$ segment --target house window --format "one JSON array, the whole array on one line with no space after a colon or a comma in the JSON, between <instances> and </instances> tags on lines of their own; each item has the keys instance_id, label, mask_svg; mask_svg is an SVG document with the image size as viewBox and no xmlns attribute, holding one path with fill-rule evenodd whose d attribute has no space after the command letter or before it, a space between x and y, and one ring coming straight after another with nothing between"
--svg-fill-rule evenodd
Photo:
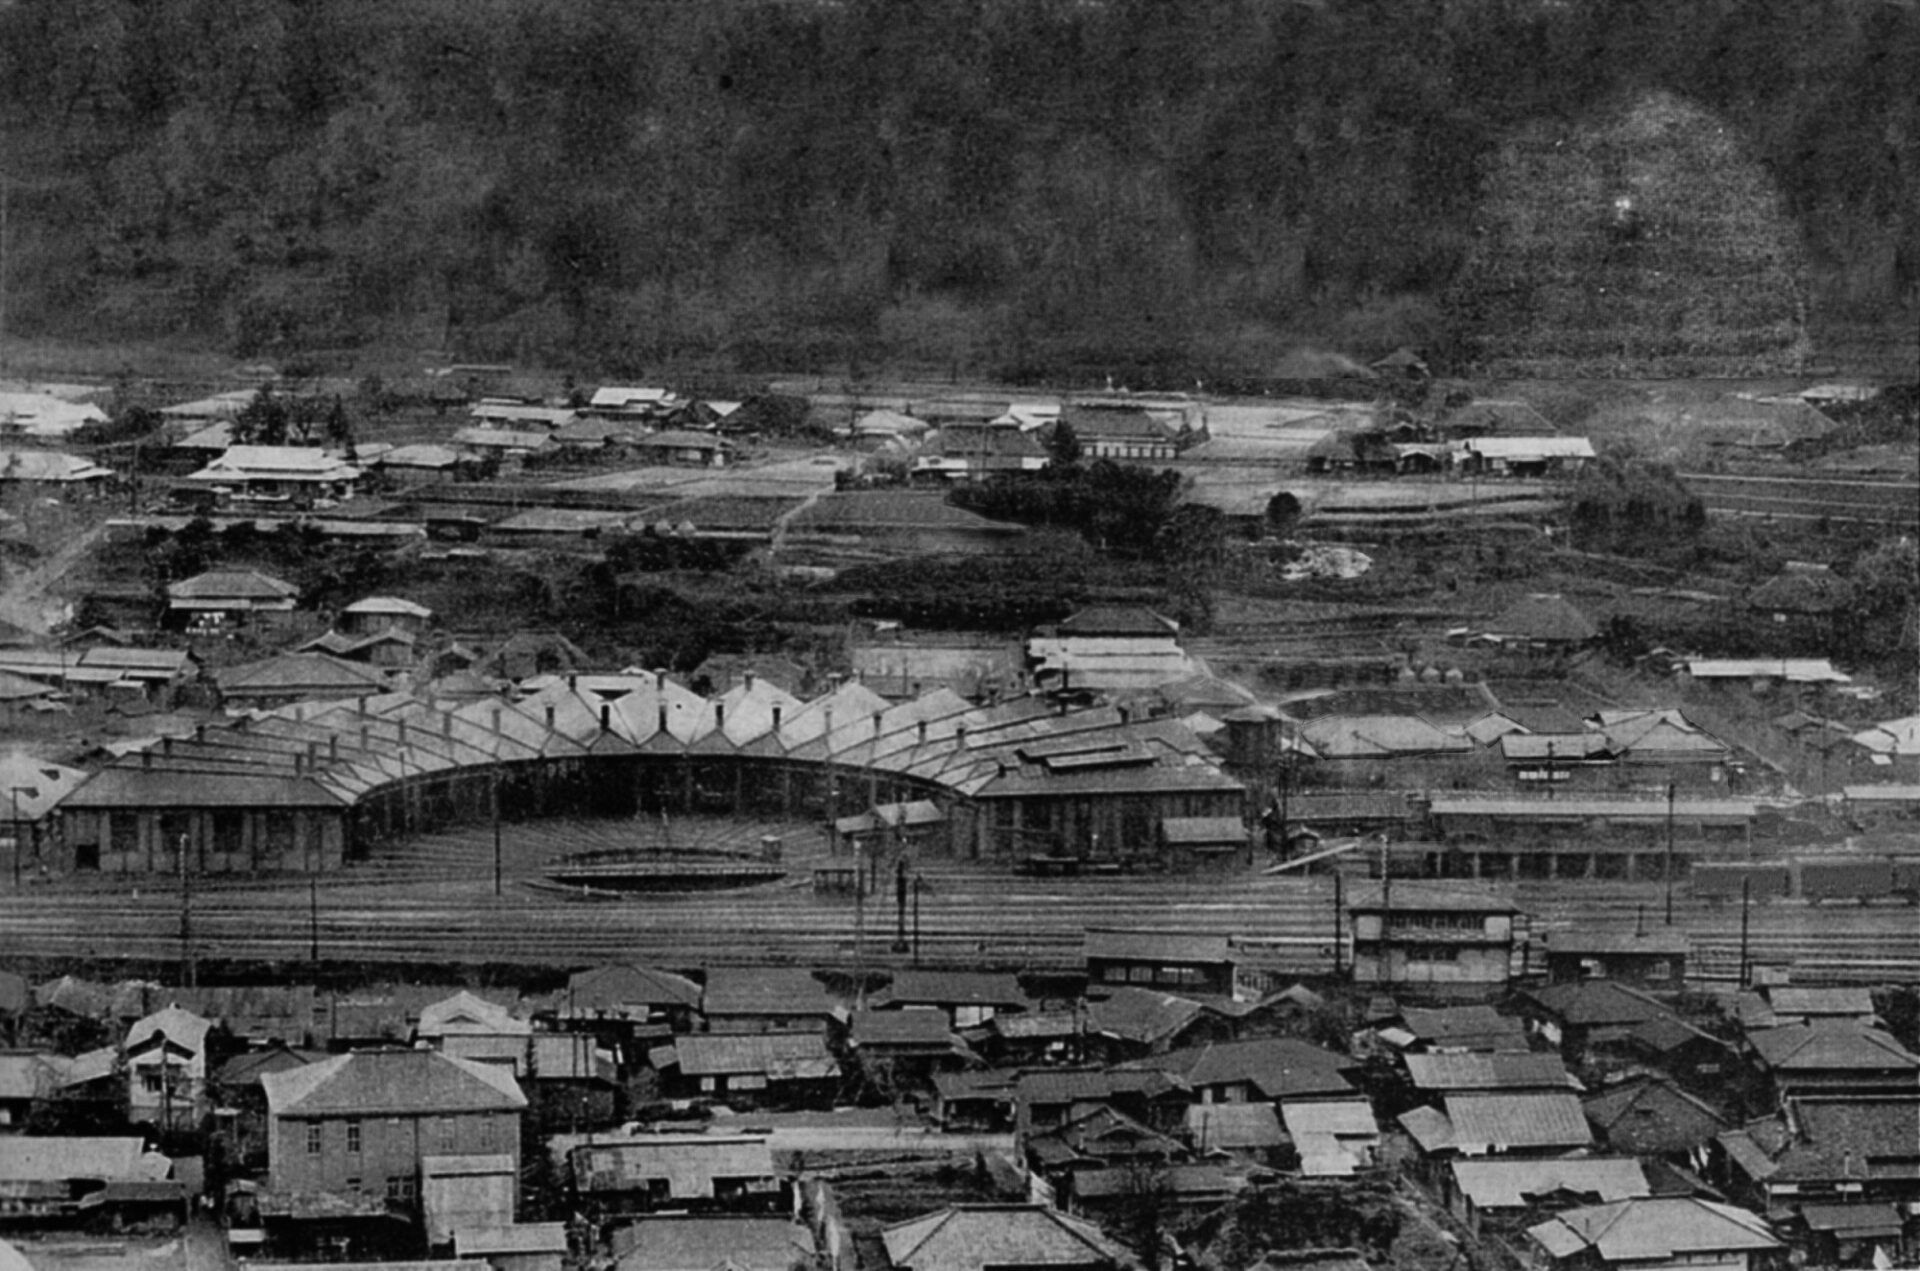
<instances>
[{"instance_id":1,"label":"house window","mask_svg":"<svg viewBox=\"0 0 1920 1271\"><path fill-rule=\"evenodd\" d=\"M319 1155L323 1149L323 1126L317 1122L307 1124L305 1133L306 1151L307 1155Z\"/></svg>"},{"instance_id":2,"label":"house window","mask_svg":"<svg viewBox=\"0 0 1920 1271\"><path fill-rule=\"evenodd\" d=\"M346 1151L351 1154L359 1154L362 1150L362 1122L358 1119L349 1119L346 1123Z\"/></svg>"},{"instance_id":3,"label":"house window","mask_svg":"<svg viewBox=\"0 0 1920 1271\"><path fill-rule=\"evenodd\" d=\"M161 1094L165 1086L162 1070L154 1068L146 1068L141 1073L141 1087L144 1092L150 1094Z\"/></svg>"},{"instance_id":4,"label":"house window","mask_svg":"<svg viewBox=\"0 0 1920 1271\"><path fill-rule=\"evenodd\" d=\"M386 1183L386 1193L389 1203L410 1203L415 1199L416 1185L413 1176L390 1176Z\"/></svg>"},{"instance_id":5,"label":"house window","mask_svg":"<svg viewBox=\"0 0 1920 1271\"><path fill-rule=\"evenodd\" d=\"M496 1146L496 1123L493 1117L489 1116L481 1118L480 1125L480 1146L483 1151L493 1151Z\"/></svg>"},{"instance_id":6,"label":"house window","mask_svg":"<svg viewBox=\"0 0 1920 1271\"><path fill-rule=\"evenodd\" d=\"M452 1117L440 1118L438 1125L438 1150L444 1153L453 1151L455 1146L456 1119Z\"/></svg>"}]
</instances>

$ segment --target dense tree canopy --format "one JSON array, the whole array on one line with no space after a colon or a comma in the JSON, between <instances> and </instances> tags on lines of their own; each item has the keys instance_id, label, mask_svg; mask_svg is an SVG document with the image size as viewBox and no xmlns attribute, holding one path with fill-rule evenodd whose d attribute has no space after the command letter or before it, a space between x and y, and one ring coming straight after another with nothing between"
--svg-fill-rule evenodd
<instances>
[{"instance_id":1,"label":"dense tree canopy","mask_svg":"<svg viewBox=\"0 0 1920 1271\"><path fill-rule=\"evenodd\" d=\"M1756 163L1739 188L1776 190L1784 228L1807 258L1814 317L1892 323L1920 285L1920 96L1920 11L1880 0L1593 0L1361 0L1325 5L1286 0L851 0L843 5L784 0L19 0L0 9L0 126L11 202L8 331L213 338L242 353L406 341L482 355L643 364L690 358L749 368L888 360L1028 371L1135 366L1176 373L1257 368L1295 332L1384 349L1402 341L1438 342L1465 311L1437 303L1473 256L1481 204L1521 140L1664 89Z\"/></svg>"}]
</instances>

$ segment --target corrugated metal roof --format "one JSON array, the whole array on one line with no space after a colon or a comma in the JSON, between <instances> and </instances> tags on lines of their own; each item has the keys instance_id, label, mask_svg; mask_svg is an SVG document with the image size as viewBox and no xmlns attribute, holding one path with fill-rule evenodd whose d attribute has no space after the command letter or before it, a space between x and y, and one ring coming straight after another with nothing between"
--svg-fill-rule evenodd
<instances>
[{"instance_id":1,"label":"corrugated metal roof","mask_svg":"<svg viewBox=\"0 0 1920 1271\"><path fill-rule=\"evenodd\" d=\"M1650 1195L1650 1188L1643 1168L1637 1159L1581 1158L1576 1159L1460 1160L1451 1165L1458 1189L1478 1209L1524 1208L1536 1199L1559 1191L1594 1195L1603 1203Z\"/></svg>"},{"instance_id":2,"label":"corrugated metal roof","mask_svg":"<svg viewBox=\"0 0 1920 1271\"><path fill-rule=\"evenodd\" d=\"M1538 1148L1579 1148L1592 1144L1592 1134L1576 1095L1569 1093L1449 1094L1443 1102L1455 1145L1468 1154Z\"/></svg>"}]
</instances>

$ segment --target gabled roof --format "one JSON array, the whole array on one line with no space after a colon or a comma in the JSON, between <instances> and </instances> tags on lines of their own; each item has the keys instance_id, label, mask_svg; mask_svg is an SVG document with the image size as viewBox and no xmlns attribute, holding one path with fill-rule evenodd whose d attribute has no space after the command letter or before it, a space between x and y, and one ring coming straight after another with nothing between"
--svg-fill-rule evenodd
<instances>
[{"instance_id":1,"label":"gabled roof","mask_svg":"<svg viewBox=\"0 0 1920 1271\"><path fill-rule=\"evenodd\" d=\"M1775 1249L1782 1246L1762 1217L1735 1207L1690 1197L1663 1197L1634 1199L1568 1211L1528 1231L1556 1260L1591 1251L1603 1262L1648 1262L1725 1252Z\"/></svg>"},{"instance_id":2,"label":"gabled roof","mask_svg":"<svg viewBox=\"0 0 1920 1271\"><path fill-rule=\"evenodd\" d=\"M1134 1260L1095 1225L1042 1205L958 1205L883 1229L881 1236L892 1264L903 1271L983 1271L987 1268L1015 1266L1028 1269L1057 1265L1085 1268L1090 1265L1131 1266Z\"/></svg>"},{"instance_id":3,"label":"gabled roof","mask_svg":"<svg viewBox=\"0 0 1920 1271\"><path fill-rule=\"evenodd\" d=\"M272 601L287 600L297 597L299 589L293 584L255 570L212 570L167 586L169 595L173 600L229 600Z\"/></svg>"},{"instance_id":4,"label":"gabled roof","mask_svg":"<svg viewBox=\"0 0 1920 1271\"><path fill-rule=\"evenodd\" d=\"M348 614L386 614L426 619L433 618L433 612L430 608L407 599L388 596L372 596L350 603L341 612Z\"/></svg>"},{"instance_id":5,"label":"gabled roof","mask_svg":"<svg viewBox=\"0 0 1920 1271\"><path fill-rule=\"evenodd\" d=\"M1094 606L1079 610L1055 625L1056 634L1062 637L1157 638L1177 636L1179 629L1178 623L1142 606Z\"/></svg>"},{"instance_id":6,"label":"gabled roof","mask_svg":"<svg viewBox=\"0 0 1920 1271\"><path fill-rule=\"evenodd\" d=\"M135 1022L129 1029L124 1042L124 1049L130 1053L155 1035L163 1035L168 1043L183 1047L196 1054L203 1052L206 1035L212 1027L212 1022L198 1015L174 1005L170 1005Z\"/></svg>"},{"instance_id":7,"label":"gabled roof","mask_svg":"<svg viewBox=\"0 0 1920 1271\"><path fill-rule=\"evenodd\" d=\"M1169 931L1125 930L1088 928L1085 933L1085 957L1089 959L1136 960L1164 960L1169 962L1226 963L1232 960L1229 939L1225 936Z\"/></svg>"},{"instance_id":8,"label":"gabled roof","mask_svg":"<svg viewBox=\"0 0 1920 1271\"><path fill-rule=\"evenodd\" d=\"M1583 1101L1584 1115L1614 1150L1643 1155L1662 1155L1690 1150L1728 1128L1726 1120L1712 1107L1662 1077L1645 1077L1628 1081Z\"/></svg>"},{"instance_id":9,"label":"gabled roof","mask_svg":"<svg viewBox=\"0 0 1920 1271\"><path fill-rule=\"evenodd\" d=\"M150 1180L166 1178L172 1164L166 1156L145 1151L143 1137L61 1137L21 1135L5 1138L5 1150L0 1152L0 1183L55 1182L84 1179L115 1180Z\"/></svg>"},{"instance_id":10,"label":"gabled roof","mask_svg":"<svg viewBox=\"0 0 1920 1271\"><path fill-rule=\"evenodd\" d=\"M1920 1074L1920 1058L1903 1049L1895 1039L1881 1030L1831 1022L1790 1025L1748 1033L1748 1041L1765 1067L1777 1072L1788 1073L1807 1071L1854 1070L1875 1071L1896 1070Z\"/></svg>"},{"instance_id":11,"label":"gabled roof","mask_svg":"<svg viewBox=\"0 0 1920 1271\"><path fill-rule=\"evenodd\" d=\"M1571 1158L1567 1159L1478 1159L1453 1161L1451 1167L1458 1189L1478 1209L1515 1209L1530 1206L1532 1199L1560 1192L1595 1195L1603 1203L1649 1196L1651 1190L1641 1162L1628 1158Z\"/></svg>"},{"instance_id":12,"label":"gabled roof","mask_svg":"<svg viewBox=\"0 0 1920 1271\"><path fill-rule=\"evenodd\" d=\"M1432 1008L1406 1007L1399 1012L1402 1023L1415 1040L1435 1047L1487 1051L1527 1051L1528 1047L1524 1025L1519 1019L1502 1014L1487 1004L1465 1004L1455 1006Z\"/></svg>"},{"instance_id":13,"label":"gabled roof","mask_svg":"<svg viewBox=\"0 0 1920 1271\"><path fill-rule=\"evenodd\" d=\"M573 973L569 978L561 1009L563 1016L590 1014L634 1007L649 1009L656 1006L677 1007L698 1007L701 996L701 987L685 977L661 970L629 964L610 964Z\"/></svg>"},{"instance_id":14,"label":"gabled roof","mask_svg":"<svg viewBox=\"0 0 1920 1271\"><path fill-rule=\"evenodd\" d=\"M428 1050L370 1050L353 1052L263 1078L270 1116L428 1115L461 1112L518 1112L528 1104L511 1072L500 1066L469 1061Z\"/></svg>"},{"instance_id":15,"label":"gabled roof","mask_svg":"<svg viewBox=\"0 0 1920 1271\"><path fill-rule=\"evenodd\" d=\"M894 1003L951 1006L985 1006L1025 1008L1031 1003L1014 975L1006 973L974 971L900 970L896 973L886 993L887 1000Z\"/></svg>"},{"instance_id":16,"label":"gabled roof","mask_svg":"<svg viewBox=\"0 0 1920 1271\"><path fill-rule=\"evenodd\" d=\"M688 1215L644 1215L614 1234L614 1265L618 1271L790 1271L795 1267L811 1265L816 1246L807 1227L788 1218L772 1216Z\"/></svg>"},{"instance_id":17,"label":"gabled roof","mask_svg":"<svg viewBox=\"0 0 1920 1271\"><path fill-rule=\"evenodd\" d=\"M1777 1016L1827 1017L1874 1017L1875 1009L1871 991L1864 987L1833 986L1828 987L1779 985L1763 989L1764 995Z\"/></svg>"},{"instance_id":18,"label":"gabled roof","mask_svg":"<svg viewBox=\"0 0 1920 1271\"><path fill-rule=\"evenodd\" d=\"M1558 1055L1547 1053L1439 1053L1405 1055L1405 1061L1415 1089L1441 1091L1501 1091L1556 1089L1577 1089L1577 1084Z\"/></svg>"},{"instance_id":19,"label":"gabled roof","mask_svg":"<svg viewBox=\"0 0 1920 1271\"><path fill-rule=\"evenodd\" d=\"M1131 1069L1153 1069L1178 1078L1193 1088L1246 1083L1269 1099L1350 1093L1354 1088L1343 1073L1356 1066L1351 1059L1294 1038L1274 1037L1221 1043L1185 1048L1122 1066Z\"/></svg>"},{"instance_id":20,"label":"gabled roof","mask_svg":"<svg viewBox=\"0 0 1920 1271\"><path fill-rule=\"evenodd\" d=\"M1217 1150L1266 1149L1280 1146L1287 1141L1276 1108L1268 1102L1203 1104L1190 1106L1185 1113L1185 1127L1196 1152L1205 1153Z\"/></svg>"},{"instance_id":21,"label":"gabled roof","mask_svg":"<svg viewBox=\"0 0 1920 1271\"><path fill-rule=\"evenodd\" d=\"M506 1008L463 989L450 997L428 1005L421 1010L416 1032L422 1039L452 1034L527 1035L533 1031L529 1021L517 1018Z\"/></svg>"},{"instance_id":22,"label":"gabled roof","mask_svg":"<svg viewBox=\"0 0 1920 1271\"><path fill-rule=\"evenodd\" d=\"M217 677L222 692L229 695L273 695L344 691L357 694L379 693L387 688L384 673L370 666L314 652L283 654L221 671Z\"/></svg>"},{"instance_id":23,"label":"gabled roof","mask_svg":"<svg viewBox=\"0 0 1920 1271\"><path fill-rule=\"evenodd\" d=\"M1177 1036L1205 1013L1205 1006L1189 999L1144 988L1129 986L1116 989L1106 998L1093 1001L1087 1009L1089 1030L1126 1042L1145 1045Z\"/></svg>"},{"instance_id":24,"label":"gabled roof","mask_svg":"<svg viewBox=\"0 0 1920 1271\"><path fill-rule=\"evenodd\" d=\"M676 1037L672 1049L682 1076L705 1076L756 1075L775 1080L815 1080L834 1076L840 1071L821 1034L796 1032L764 1034L687 1034Z\"/></svg>"},{"instance_id":25,"label":"gabled roof","mask_svg":"<svg viewBox=\"0 0 1920 1271\"><path fill-rule=\"evenodd\" d=\"M913 1007L899 1010L862 1010L852 1012L849 1021L849 1039L854 1046L899 1046L903 1045L952 1048L957 1043L946 1012L930 1007Z\"/></svg>"},{"instance_id":26,"label":"gabled roof","mask_svg":"<svg viewBox=\"0 0 1920 1271\"><path fill-rule=\"evenodd\" d=\"M1612 980L1593 979L1559 983L1526 990L1525 996L1570 1026L1591 1027L1638 1024L1671 1012L1655 999Z\"/></svg>"},{"instance_id":27,"label":"gabled roof","mask_svg":"<svg viewBox=\"0 0 1920 1271\"><path fill-rule=\"evenodd\" d=\"M824 987L808 970L792 967L716 967L708 970L702 1010L710 1017L732 1015L825 1015L831 1013L835 1004Z\"/></svg>"},{"instance_id":28,"label":"gabled roof","mask_svg":"<svg viewBox=\"0 0 1920 1271\"><path fill-rule=\"evenodd\" d=\"M1570 1091L1559 1093L1449 1094L1443 1099L1455 1146L1467 1154L1539 1148L1566 1149L1585 1147L1592 1143L1592 1135L1577 1096Z\"/></svg>"}]
</instances>

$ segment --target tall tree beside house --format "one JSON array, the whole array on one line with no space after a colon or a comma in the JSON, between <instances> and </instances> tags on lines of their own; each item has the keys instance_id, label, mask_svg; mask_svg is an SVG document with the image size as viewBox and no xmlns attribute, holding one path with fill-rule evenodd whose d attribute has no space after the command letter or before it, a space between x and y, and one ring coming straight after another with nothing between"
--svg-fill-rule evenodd
<instances>
[{"instance_id":1,"label":"tall tree beside house","mask_svg":"<svg viewBox=\"0 0 1920 1271\"><path fill-rule=\"evenodd\" d=\"M291 418L287 403L268 385L260 388L233 420L231 434L233 443L272 446L285 445L288 439Z\"/></svg>"},{"instance_id":2,"label":"tall tree beside house","mask_svg":"<svg viewBox=\"0 0 1920 1271\"><path fill-rule=\"evenodd\" d=\"M1076 432L1068 421L1060 420L1053 428L1046 445L1052 467L1063 472L1077 468L1083 456L1083 448Z\"/></svg>"}]
</instances>

